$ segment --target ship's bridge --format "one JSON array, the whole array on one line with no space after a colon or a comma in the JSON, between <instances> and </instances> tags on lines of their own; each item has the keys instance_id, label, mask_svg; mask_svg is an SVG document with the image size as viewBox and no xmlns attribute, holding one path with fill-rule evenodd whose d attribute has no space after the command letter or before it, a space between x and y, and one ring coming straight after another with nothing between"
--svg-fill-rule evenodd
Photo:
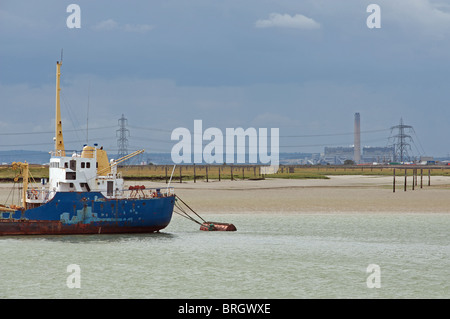
<instances>
[{"instance_id":1,"label":"ship's bridge","mask_svg":"<svg viewBox=\"0 0 450 319\"><path fill-rule=\"evenodd\" d=\"M77 152L73 152L72 156L60 156L54 153L50 159L49 180L49 189L51 193L60 192L82 192L99 191L108 197L116 197L122 195L123 187L123 180L117 172L117 167L114 160L108 161L107 152L100 148L88 146L84 146L82 153Z\"/></svg>"}]
</instances>

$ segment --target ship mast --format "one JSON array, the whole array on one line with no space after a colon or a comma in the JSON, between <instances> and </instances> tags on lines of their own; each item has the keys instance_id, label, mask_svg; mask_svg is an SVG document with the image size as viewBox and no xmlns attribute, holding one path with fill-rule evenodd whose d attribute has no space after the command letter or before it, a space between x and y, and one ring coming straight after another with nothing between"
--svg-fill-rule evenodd
<instances>
[{"instance_id":1,"label":"ship mast","mask_svg":"<svg viewBox=\"0 0 450 319\"><path fill-rule=\"evenodd\" d=\"M57 61L56 82L56 115L55 138L55 155L60 156L65 156L65 150L63 138L62 127L60 107L60 80L62 60L62 55L61 57L61 62Z\"/></svg>"}]
</instances>

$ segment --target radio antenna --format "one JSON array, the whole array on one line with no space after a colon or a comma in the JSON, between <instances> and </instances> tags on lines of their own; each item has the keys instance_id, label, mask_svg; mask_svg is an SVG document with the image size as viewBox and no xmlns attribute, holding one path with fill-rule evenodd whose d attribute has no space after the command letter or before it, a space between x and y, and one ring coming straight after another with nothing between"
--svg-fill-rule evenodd
<instances>
[{"instance_id":1,"label":"radio antenna","mask_svg":"<svg viewBox=\"0 0 450 319\"><path fill-rule=\"evenodd\" d=\"M90 82L89 80L88 92L88 96L87 111L87 115L86 122L87 120L86 129L86 144L88 144L88 135L89 115L90 98Z\"/></svg>"}]
</instances>

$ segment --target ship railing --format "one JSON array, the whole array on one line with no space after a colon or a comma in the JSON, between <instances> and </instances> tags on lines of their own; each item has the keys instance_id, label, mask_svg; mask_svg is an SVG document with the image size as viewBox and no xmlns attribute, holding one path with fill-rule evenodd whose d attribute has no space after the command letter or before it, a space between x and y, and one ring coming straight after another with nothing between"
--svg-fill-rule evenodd
<instances>
[{"instance_id":1,"label":"ship railing","mask_svg":"<svg viewBox=\"0 0 450 319\"><path fill-rule=\"evenodd\" d=\"M114 173L109 173L105 176L100 176L102 175L97 176L98 179L122 179L122 174L121 172L118 172Z\"/></svg>"},{"instance_id":2,"label":"ship railing","mask_svg":"<svg viewBox=\"0 0 450 319\"><path fill-rule=\"evenodd\" d=\"M27 198L27 202L34 203L42 203L48 200L49 196L49 191L47 190L32 189L28 189L26 193Z\"/></svg>"},{"instance_id":3,"label":"ship railing","mask_svg":"<svg viewBox=\"0 0 450 319\"><path fill-rule=\"evenodd\" d=\"M57 150L53 150L49 152L52 157L82 157L81 156L82 151L78 150L64 150L66 151ZM65 155L63 156L63 151L64 153Z\"/></svg>"},{"instance_id":4,"label":"ship railing","mask_svg":"<svg viewBox=\"0 0 450 319\"><path fill-rule=\"evenodd\" d=\"M148 198L160 198L174 196L175 194L174 187L156 188L145 188L145 186L131 186L127 189L122 190L124 197L132 199L139 198L137 199Z\"/></svg>"}]
</instances>

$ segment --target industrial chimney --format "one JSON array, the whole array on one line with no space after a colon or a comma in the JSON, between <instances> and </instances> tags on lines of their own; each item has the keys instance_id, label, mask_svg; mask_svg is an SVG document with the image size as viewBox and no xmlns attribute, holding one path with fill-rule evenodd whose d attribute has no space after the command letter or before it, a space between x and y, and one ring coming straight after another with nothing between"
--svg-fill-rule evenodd
<instances>
[{"instance_id":1,"label":"industrial chimney","mask_svg":"<svg viewBox=\"0 0 450 319\"><path fill-rule=\"evenodd\" d=\"M361 153L360 134L360 113L355 113L354 126L354 162L358 165L361 161Z\"/></svg>"}]
</instances>

